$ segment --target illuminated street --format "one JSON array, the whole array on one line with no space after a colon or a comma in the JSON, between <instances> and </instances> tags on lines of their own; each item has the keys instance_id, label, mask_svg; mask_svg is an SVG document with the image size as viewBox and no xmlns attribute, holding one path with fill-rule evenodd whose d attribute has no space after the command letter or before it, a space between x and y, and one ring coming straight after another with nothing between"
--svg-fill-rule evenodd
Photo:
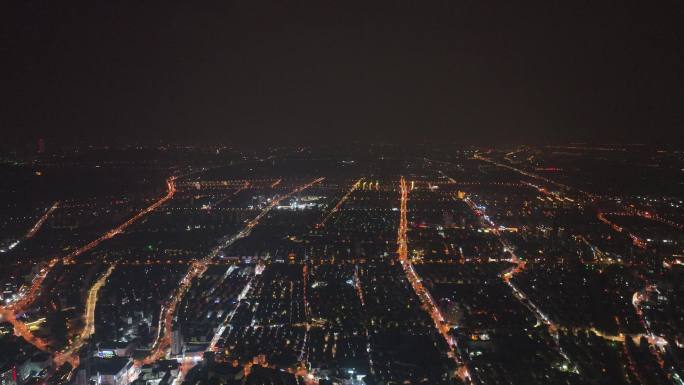
<instances>
[{"instance_id":1,"label":"illuminated street","mask_svg":"<svg viewBox=\"0 0 684 385\"><path fill-rule=\"evenodd\" d=\"M298 154L268 159L265 155L223 166L208 162L171 170L153 170L157 177L141 187L126 186L125 196L51 200L48 209L20 219L15 227L22 241L5 254L17 259L5 268L2 298L2 339L22 362L43 362L44 370L27 376L65 385L115 364L125 369L125 382L158 380L163 375L176 385L189 384L210 373L261 383L383 385L397 383L490 384L571 383L678 383L681 342L675 317L680 311L681 236L675 215L677 202L625 197L617 201L540 176L539 172L557 173L561 166L526 168L510 161L525 155L525 148L502 152L462 150L453 154L346 161L303 161ZM160 198L160 181L166 188Z\"/></svg>"},{"instance_id":2,"label":"illuminated street","mask_svg":"<svg viewBox=\"0 0 684 385\"><path fill-rule=\"evenodd\" d=\"M275 198L271 200L269 205L264 208L257 216L248 222L242 230L215 248L203 259L195 262L191 265L188 271L179 284L178 288L169 302L162 307L161 316L156 338L151 352L142 362L144 364L149 364L156 361L165 355L166 351L172 342L172 338L171 331L177 306L183 298L195 277L200 276L206 271L208 265L223 249L227 248L239 239L249 236L252 230L264 216L281 202L295 194L300 192L320 182L325 178L319 178L311 182L302 186L298 187L289 193Z\"/></svg>"},{"instance_id":3,"label":"illuminated street","mask_svg":"<svg viewBox=\"0 0 684 385\"><path fill-rule=\"evenodd\" d=\"M12 1L1 14L0 169L0 385L684 385L684 61L684 2L569 2L404 1L204 2L86 2Z\"/></svg>"}]
</instances>

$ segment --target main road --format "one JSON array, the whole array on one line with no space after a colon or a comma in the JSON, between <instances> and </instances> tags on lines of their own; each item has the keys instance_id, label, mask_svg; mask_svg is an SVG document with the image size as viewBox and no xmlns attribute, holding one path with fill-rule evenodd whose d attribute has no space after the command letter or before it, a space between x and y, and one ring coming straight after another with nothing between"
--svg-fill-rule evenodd
<instances>
[{"instance_id":1,"label":"main road","mask_svg":"<svg viewBox=\"0 0 684 385\"><path fill-rule=\"evenodd\" d=\"M275 198L254 218L245 225L242 230L224 242L218 245L206 256L200 260L195 261L181 281L178 289L174 291L171 298L162 307L157 333L152 349L149 355L142 360L135 362L138 364L147 364L152 363L160 359L165 355L168 348L172 343L172 330L175 313L178 306L189 289L194 279L203 275L212 259L218 256L221 251L240 239L248 236L252 230L260 221L266 215L281 202L295 194L304 190L324 180L322 177L311 182L296 188L287 194ZM223 328L219 328L218 336Z\"/></svg>"},{"instance_id":2,"label":"main road","mask_svg":"<svg viewBox=\"0 0 684 385\"><path fill-rule=\"evenodd\" d=\"M93 285L89 290L86 302L86 309L83 318L84 326L80 333L70 343L66 348L61 351L56 353L54 357L54 361L57 367L67 362L71 363L73 370L78 366L78 352L95 332L95 311L97 304L99 290L105 285L107 280L114 270L116 265L112 263L109 267Z\"/></svg>"},{"instance_id":3,"label":"main road","mask_svg":"<svg viewBox=\"0 0 684 385\"><path fill-rule=\"evenodd\" d=\"M444 339L448 347L448 356L459 366L458 374L462 381L473 384L472 379L465 363L459 358L456 340L449 333L449 329L439 308L429 292L424 286L421 279L416 272L408 255L407 228L408 228L407 213L408 193L409 189L403 175L400 181L400 219L397 237L398 248L397 253L398 259L411 286L418 297L424 310L426 311L433 321L434 325L438 332Z\"/></svg>"},{"instance_id":4,"label":"main road","mask_svg":"<svg viewBox=\"0 0 684 385\"><path fill-rule=\"evenodd\" d=\"M49 351L49 346L45 340L35 337L26 325L18 318L37 298L43 283L46 277L49 273L59 262L66 263L72 263L76 257L96 247L104 241L112 238L121 233L130 226L171 199L172 199L176 192L175 181L177 177L173 176L166 180L167 189L167 193L162 197L149 206L138 212L131 218L115 227L96 239L85 245L75 250L62 258L53 258L39 272L33 279L29 288L23 292L19 299L15 302L6 307L0 306L0 318L12 324L16 335L21 336L29 343L44 351ZM52 207L56 208L56 204ZM31 231L28 232L32 236Z\"/></svg>"}]
</instances>

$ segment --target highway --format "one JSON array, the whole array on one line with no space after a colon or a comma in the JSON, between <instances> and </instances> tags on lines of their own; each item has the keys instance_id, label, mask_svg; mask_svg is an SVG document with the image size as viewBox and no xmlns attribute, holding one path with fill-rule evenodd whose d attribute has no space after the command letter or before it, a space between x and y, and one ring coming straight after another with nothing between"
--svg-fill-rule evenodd
<instances>
[{"instance_id":1,"label":"highway","mask_svg":"<svg viewBox=\"0 0 684 385\"><path fill-rule=\"evenodd\" d=\"M320 228L324 227L327 222L333 214L339 210L342 205L349 197L361 184L364 178L360 178L355 182L349 190L337 203L317 226Z\"/></svg>"},{"instance_id":2,"label":"highway","mask_svg":"<svg viewBox=\"0 0 684 385\"><path fill-rule=\"evenodd\" d=\"M73 263L75 258L85 252L94 248L104 241L114 237L136 222L168 201L173 198L176 191L175 183L176 177L172 176L166 180L167 188L167 193L162 197L149 206L137 213L127 221L117 226L90 243L77 249L61 259L57 258L51 259L45 267L41 269L32 281L31 286L26 290L20 293L19 299L11 305L4 307L0 307L0 314L3 320L12 323L15 333L23 338L29 343L44 351L48 351L48 344L43 340L34 336L27 326L20 320L16 318L21 314L35 301L39 294L44 280L57 263ZM36 230L40 228L39 225Z\"/></svg>"},{"instance_id":3,"label":"highway","mask_svg":"<svg viewBox=\"0 0 684 385\"><path fill-rule=\"evenodd\" d=\"M138 365L153 363L165 356L167 349L172 345L172 330L176 309L191 286L194 279L201 276L206 270L212 259L218 256L220 252L231 245L238 240L248 236L252 230L260 221L267 214L282 201L324 180L324 178L319 178L311 182L296 188L287 194L281 196L277 196L254 218L248 222L241 231L215 247L207 256L200 260L195 261L181 281L177 290L175 290L170 299L162 306L160 318L160 323L157 329L157 334L151 352L147 357L140 361L136 362ZM215 343L212 339L212 345L210 345L210 350ZM220 332L224 328L219 328ZM215 335L214 339L218 341ZM216 334L220 337L220 333Z\"/></svg>"},{"instance_id":4,"label":"highway","mask_svg":"<svg viewBox=\"0 0 684 385\"><path fill-rule=\"evenodd\" d=\"M13 249L17 246L23 241L32 238L40 229L48 218L59 206L59 201L56 201L36 222L24 235L21 239L17 240L9 245L7 248L0 249L0 253L5 253Z\"/></svg>"},{"instance_id":5,"label":"highway","mask_svg":"<svg viewBox=\"0 0 684 385\"><path fill-rule=\"evenodd\" d=\"M646 333L627 335L620 333L616 336L608 335L594 328L587 330L606 340L624 342L627 336L636 341L645 336L658 363L673 377L680 378L676 368L672 366L665 368L666 357L669 353L667 349L668 341L663 337L652 332L651 326L642 309L642 302L647 301L649 291L657 290L654 285L647 285L643 290L635 292L632 299L632 303ZM501 276L505 282L512 290L516 298L536 316L537 320L547 325L556 342L557 350L568 362L573 363L559 345L557 331L562 327L554 323L521 291L511 282L511 278L516 274L524 270L525 264L515 254L513 249L498 231L497 226L483 214L482 221L486 220L491 227L490 229L500 240L506 249L510 251L513 257L512 262L517 263L514 267L505 271ZM625 207L624 211L607 213L597 211L597 219L611 227L615 231L619 233L625 231L622 227L606 218L606 214L617 215L632 215L658 221L676 228L681 228L678 223L665 220L652 213ZM493 160L477 154L476 159L490 163L494 165L512 170L522 175L541 180L561 188L566 191L574 190L590 199L594 199L595 195L554 181ZM647 246L643 239L633 233L627 232L634 245L643 249ZM551 193L540 187L527 183L525 183L547 195ZM479 208L466 198L466 202L471 209L475 210ZM630 368L638 379L639 375L634 368L634 363L630 361ZM580 238L595 251L594 247L583 237ZM569 199L560 193L554 193L560 198ZM629 354L625 348L625 353L629 358ZM619 328L621 324L617 319Z\"/></svg>"},{"instance_id":6,"label":"highway","mask_svg":"<svg viewBox=\"0 0 684 385\"><path fill-rule=\"evenodd\" d=\"M527 295L512 283L511 278L524 270L526 266L526 262L518 257L513 246L499 232L498 227L484 212L485 208L473 202L470 198L466 197L464 201L474 214L482 213L479 216L482 227L486 228L497 237L503 248L503 250L509 252L511 256L510 262L515 265L501 273L500 276L506 285L510 287L516 299L533 314L539 323L547 326L550 334L553 338L556 350L569 364L573 371L577 372L577 367L567 355L560 346L558 334L559 326L552 321Z\"/></svg>"},{"instance_id":7,"label":"highway","mask_svg":"<svg viewBox=\"0 0 684 385\"><path fill-rule=\"evenodd\" d=\"M94 248L106 239L110 239L122 232L131 225L172 198L176 191L174 182L176 177L172 177L167 180L167 194L123 223L112 229L95 240L77 249L63 258L62 262L67 263L79 255ZM9 310L18 313L22 312L35 300L44 280L47 275L56 264L61 261L57 258L53 258L34 278L30 287L27 291L20 293L20 297L15 303L8 306ZM42 217L42 222L36 224L29 233L33 236L38 230L44 221ZM58 202L44 215L45 220L50 212L57 208Z\"/></svg>"},{"instance_id":8,"label":"highway","mask_svg":"<svg viewBox=\"0 0 684 385\"><path fill-rule=\"evenodd\" d=\"M0 309L0 314L2 317L2 321L11 323L13 326L15 335L22 337L25 341L36 347L38 349L45 352L49 351L49 346L48 342L36 336L30 331L28 326L23 322L16 319L16 314L6 308L2 308L4 309Z\"/></svg>"},{"instance_id":9,"label":"highway","mask_svg":"<svg viewBox=\"0 0 684 385\"><path fill-rule=\"evenodd\" d=\"M459 367L458 373L462 381L469 383L473 382L467 367L461 360L458 355L456 341L449 333L449 327L445 322L444 318L428 290L424 286L421 279L416 272L408 256L407 227L408 229L407 213L408 193L409 189L403 175L400 181L400 219L397 237L397 242L398 246L397 255L407 279L420 301L423 309L426 311L433 321L434 325L438 332L444 339L448 347L448 355Z\"/></svg>"},{"instance_id":10,"label":"highway","mask_svg":"<svg viewBox=\"0 0 684 385\"><path fill-rule=\"evenodd\" d=\"M29 231L25 234L24 239L28 239L33 237L37 233L48 218L59 206L59 201L56 201L39 219Z\"/></svg>"},{"instance_id":11,"label":"highway","mask_svg":"<svg viewBox=\"0 0 684 385\"><path fill-rule=\"evenodd\" d=\"M98 238L68 254L64 259L64 263L73 263L74 259L85 252L92 250L104 241L112 238L124 231L133 224L171 199L172 199L176 192L175 181L177 177L173 176L167 179L167 194L149 206L137 213L132 217L123 223L110 230Z\"/></svg>"},{"instance_id":12,"label":"highway","mask_svg":"<svg viewBox=\"0 0 684 385\"><path fill-rule=\"evenodd\" d=\"M225 201L237 195L241 192L250 187L251 183L249 181L245 181L242 187L239 188L235 190L232 194L228 195L221 199L209 205L209 209L212 209L219 206Z\"/></svg>"},{"instance_id":13,"label":"highway","mask_svg":"<svg viewBox=\"0 0 684 385\"><path fill-rule=\"evenodd\" d=\"M592 198L594 197L594 195L584 191L566 185L545 177L505 164L495 161L489 158L483 156L479 154L475 154L474 158L494 165L499 167L506 168L528 177L546 182L565 190L575 190L587 197Z\"/></svg>"},{"instance_id":14,"label":"highway","mask_svg":"<svg viewBox=\"0 0 684 385\"><path fill-rule=\"evenodd\" d=\"M78 365L78 352L95 332L95 312L97 304L99 291L105 285L107 280L114 270L117 265L111 264L107 270L101 276L91 287L88 292L86 303L86 309L83 318L84 326L80 333L74 338L66 348L61 351L56 353L54 357L54 361L57 367L61 366L66 362L71 363L73 371Z\"/></svg>"}]
</instances>

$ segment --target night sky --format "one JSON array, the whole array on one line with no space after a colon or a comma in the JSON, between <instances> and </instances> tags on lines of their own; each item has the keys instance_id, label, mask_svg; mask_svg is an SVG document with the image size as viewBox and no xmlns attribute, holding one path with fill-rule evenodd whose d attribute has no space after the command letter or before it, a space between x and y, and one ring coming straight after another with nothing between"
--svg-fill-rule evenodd
<instances>
[{"instance_id":1,"label":"night sky","mask_svg":"<svg viewBox=\"0 0 684 385\"><path fill-rule=\"evenodd\" d=\"M683 6L681 1L603 1L529 2L505 1L383 2L361 1L247 1L206 2L90 1L7 1L0 11L0 52L2 71L0 110L0 129L7 140L30 140L40 136L51 142L94 141L173 141L183 143L329 143L365 140L372 142L453 141L478 144L494 143L579 141L608 143L681 142L684 123Z\"/></svg>"}]
</instances>

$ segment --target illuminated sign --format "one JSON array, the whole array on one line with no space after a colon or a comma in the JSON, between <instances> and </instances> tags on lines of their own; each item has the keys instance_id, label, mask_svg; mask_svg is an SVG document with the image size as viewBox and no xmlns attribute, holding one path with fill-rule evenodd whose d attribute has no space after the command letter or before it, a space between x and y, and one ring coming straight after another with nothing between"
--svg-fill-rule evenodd
<instances>
[{"instance_id":1,"label":"illuminated sign","mask_svg":"<svg viewBox=\"0 0 684 385\"><path fill-rule=\"evenodd\" d=\"M100 358L111 358L115 357L115 353L113 351L109 350L101 350L103 351L98 351L98 352L97 356Z\"/></svg>"}]
</instances>

